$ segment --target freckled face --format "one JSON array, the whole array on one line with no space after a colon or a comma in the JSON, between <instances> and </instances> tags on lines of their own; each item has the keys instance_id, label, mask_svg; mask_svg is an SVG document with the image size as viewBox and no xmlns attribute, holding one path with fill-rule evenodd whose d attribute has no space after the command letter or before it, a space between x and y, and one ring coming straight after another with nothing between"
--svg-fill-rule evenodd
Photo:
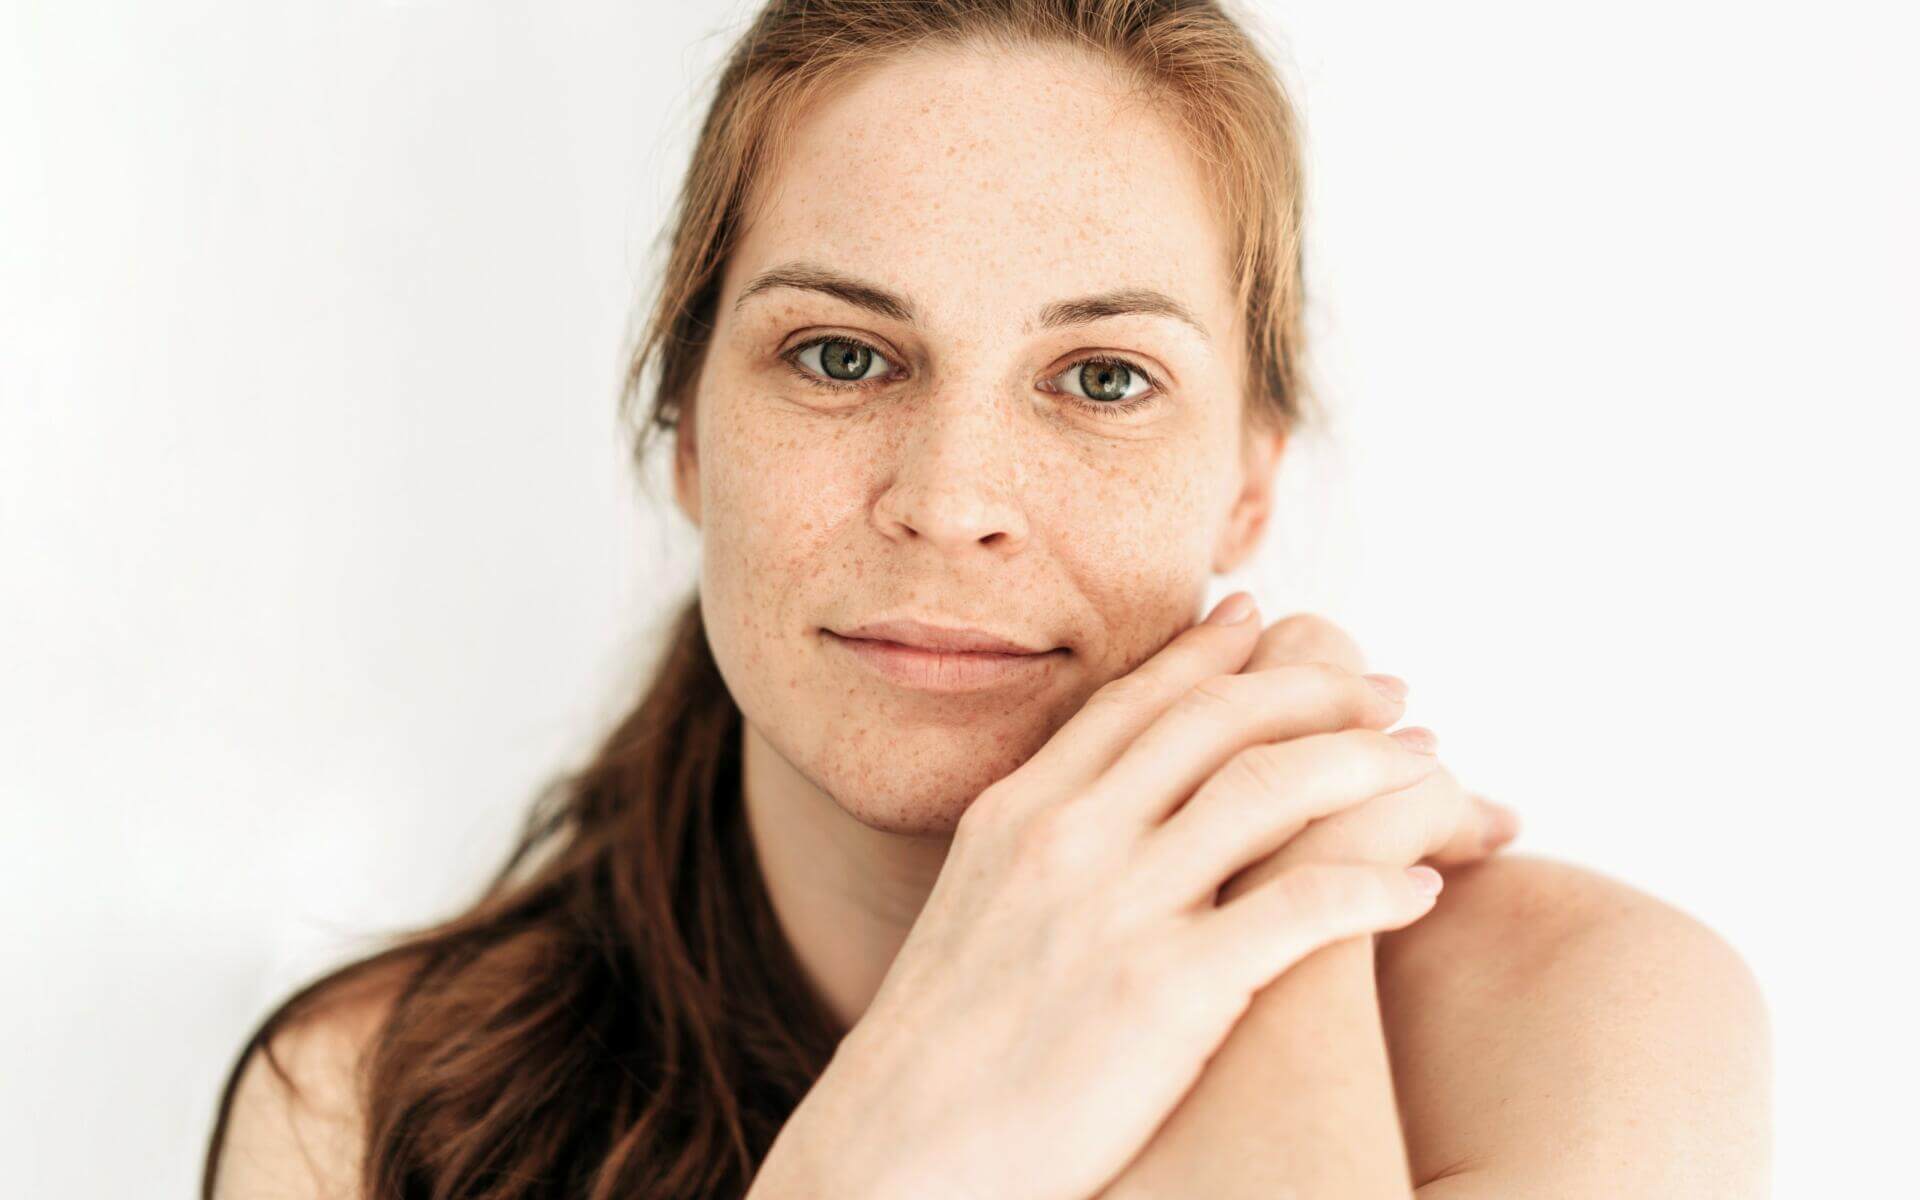
<instances>
[{"instance_id":1,"label":"freckled face","mask_svg":"<svg viewBox=\"0 0 1920 1200\"><path fill-rule=\"evenodd\" d=\"M1123 98L1109 66L1066 49L1046 55L935 49L889 60L815 107L781 157L722 279L715 330L696 394L684 505L702 530L701 594L707 630L723 676L755 732L852 816L896 832L949 833L970 800L1035 752L1099 685L1133 668L1193 620L1220 557L1242 481L1239 316L1233 309L1224 236L1200 169L1171 120ZM1064 652L996 687L945 694L901 685L873 672L827 632L895 614L985 629ZM1162 315L1130 314L1050 327L1038 319L1047 304L1123 289L1153 289L1179 302L1206 331ZM908 303L911 320L809 289L782 285L742 295L762 273L801 263L862 281Z\"/></svg>"}]
</instances>

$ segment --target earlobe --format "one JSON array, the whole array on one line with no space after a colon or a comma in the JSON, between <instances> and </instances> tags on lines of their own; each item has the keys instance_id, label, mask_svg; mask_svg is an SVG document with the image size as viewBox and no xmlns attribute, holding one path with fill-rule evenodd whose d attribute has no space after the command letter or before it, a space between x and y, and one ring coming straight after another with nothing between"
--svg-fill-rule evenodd
<instances>
[{"instance_id":1,"label":"earlobe","mask_svg":"<svg viewBox=\"0 0 1920 1200\"><path fill-rule=\"evenodd\" d=\"M1229 517L1216 551L1213 569L1216 574L1224 574L1238 568L1258 543L1267 523L1268 507L1263 497L1244 492L1237 501Z\"/></svg>"},{"instance_id":2,"label":"earlobe","mask_svg":"<svg viewBox=\"0 0 1920 1200\"><path fill-rule=\"evenodd\" d=\"M1217 575L1237 569L1258 545L1270 518L1273 479L1287 436L1286 431L1272 432L1251 432L1245 440L1242 470L1243 486L1231 509L1216 548L1213 569Z\"/></svg>"},{"instance_id":3,"label":"earlobe","mask_svg":"<svg viewBox=\"0 0 1920 1200\"><path fill-rule=\"evenodd\" d=\"M696 528L700 526L698 463L692 431L684 419L675 431L673 461L674 488L676 504Z\"/></svg>"}]
</instances>

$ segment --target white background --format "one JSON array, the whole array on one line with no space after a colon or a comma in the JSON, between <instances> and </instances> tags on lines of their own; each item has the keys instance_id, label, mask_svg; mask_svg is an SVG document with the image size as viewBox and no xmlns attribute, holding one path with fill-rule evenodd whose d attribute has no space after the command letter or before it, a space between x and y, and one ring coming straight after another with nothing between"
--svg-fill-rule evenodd
<instances>
[{"instance_id":1,"label":"white background","mask_svg":"<svg viewBox=\"0 0 1920 1200\"><path fill-rule=\"evenodd\" d=\"M447 912L496 864L537 785L584 750L634 687L655 618L691 586L695 547L680 517L632 485L613 411L626 333L715 63L744 8L658 3L10 3L0 23L0 1122L11 1195L188 1195L229 1056L268 1004L359 937ZM1375 4L1298 0L1270 7L1310 136L1315 356L1334 426L1301 443L1281 473L1289 505L1258 568L1215 588L1254 587L1267 612L1326 611L1413 688L1407 721L1432 725L1456 774L1525 815L1519 848L1583 863L1669 900L1723 933L1758 972L1776 1025L1779 1196L1885 1195L1911 1186L1914 1035L1915 633L1916 233L1914 23L1888 4Z\"/></svg>"}]
</instances>

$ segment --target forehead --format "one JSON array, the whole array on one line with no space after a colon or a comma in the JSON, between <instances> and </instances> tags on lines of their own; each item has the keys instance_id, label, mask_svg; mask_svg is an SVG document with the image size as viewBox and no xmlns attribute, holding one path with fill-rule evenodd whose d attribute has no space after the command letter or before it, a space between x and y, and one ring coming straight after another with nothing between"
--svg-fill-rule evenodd
<instances>
[{"instance_id":1,"label":"forehead","mask_svg":"<svg viewBox=\"0 0 1920 1200\"><path fill-rule=\"evenodd\" d=\"M1127 95L1112 65L1072 47L1017 52L941 46L894 56L835 90L804 116L760 185L753 215L728 265L727 297L761 268L794 259L820 262L911 296L929 324L1021 324L1042 304L1057 297L1131 286L1163 290L1201 317L1218 343L1232 322L1227 240L1200 163L1171 116Z\"/></svg>"}]
</instances>

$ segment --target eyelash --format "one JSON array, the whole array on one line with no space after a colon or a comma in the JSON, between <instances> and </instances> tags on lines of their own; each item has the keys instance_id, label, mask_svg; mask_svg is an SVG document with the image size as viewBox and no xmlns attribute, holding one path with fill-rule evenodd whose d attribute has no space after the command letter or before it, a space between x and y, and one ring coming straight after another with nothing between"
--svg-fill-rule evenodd
<instances>
[{"instance_id":1,"label":"eyelash","mask_svg":"<svg viewBox=\"0 0 1920 1200\"><path fill-rule=\"evenodd\" d=\"M1116 418L1157 402L1161 394L1159 380L1130 360L1110 355L1095 354L1075 360L1057 374L1092 363L1121 366L1145 379L1152 390L1124 401L1104 402L1089 400L1066 392L1059 393L1079 407L1094 411L1103 417ZM815 338L797 345L779 356L792 372L806 382L826 391L862 390L887 382L885 377L863 381L833 381L812 373L797 362L798 356L807 349L828 342L842 342L866 348L880 356L879 350L856 338L834 335Z\"/></svg>"}]
</instances>

